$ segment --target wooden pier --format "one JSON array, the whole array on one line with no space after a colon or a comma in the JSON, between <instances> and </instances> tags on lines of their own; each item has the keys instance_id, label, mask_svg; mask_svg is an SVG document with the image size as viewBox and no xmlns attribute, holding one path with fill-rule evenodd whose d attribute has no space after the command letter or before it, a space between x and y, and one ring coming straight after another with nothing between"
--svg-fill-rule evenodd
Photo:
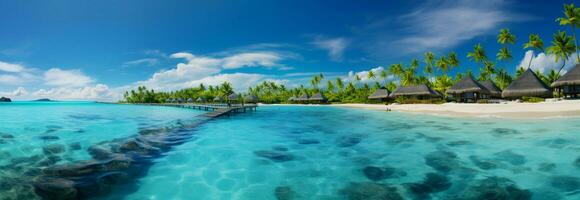
<instances>
[{"instance_id":1,"label":"wooden pier","mask_svg":"<svg viewBox=\"0 0 580 200\"><path fill-rule=\"evenodd\" d=\"M154 105L163 106L176 107L180 108L193 109L207 111L213 111L201 115L210 118L214 118L222 116L229 116L234 113L244 113L248 111L256 111L258 105L254 104L234 104L230 105L224 104L156 104Z\"/></svg>"}]
</instances>

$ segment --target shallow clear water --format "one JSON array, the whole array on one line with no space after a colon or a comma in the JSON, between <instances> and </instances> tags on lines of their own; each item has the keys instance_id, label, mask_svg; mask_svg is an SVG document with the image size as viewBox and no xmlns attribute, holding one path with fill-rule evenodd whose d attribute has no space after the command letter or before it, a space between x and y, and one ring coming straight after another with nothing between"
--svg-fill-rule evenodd
<instances>
[{"instance_id":1,"label":"shallow clear water","mask_svg":"<svg viewBox=\"0 0 580 200\"><path fill-rule=\"evenodd\" d=\"M110 193L100 199L341 199L414 199L480 199L490 193L501 199L580 199L580 143L579 138L580 118L530 120L442 117L330 107L300 106L261 106L257 111L205 122L195 129L192 138L154 158L145 175L138 178L134 187ZM179 120L189 120L199 112L175 108L84 104L77 107L55 108L9 108L14 110L0 114L0 119L7 119L12 123L0 124L0 132L10 132L17 136L6 144L0 144L0 149L11 153L26 146L31 146L27 156L35 153L45 142L34 139L55 124L62 127L58 135L63 137L58 142L82 141L84 146L102 141L135 135L141 126L169 126ZM49 114L45 117L29 115L23 118L7 118L11 112L22 112L27 109L31 114L45 109L68 114ZM102 117L80 117L83 121L69 115L76 113L95 114ZM87 153L71 153L72 161L86 158Z\"/></svg>"}]
</instances>

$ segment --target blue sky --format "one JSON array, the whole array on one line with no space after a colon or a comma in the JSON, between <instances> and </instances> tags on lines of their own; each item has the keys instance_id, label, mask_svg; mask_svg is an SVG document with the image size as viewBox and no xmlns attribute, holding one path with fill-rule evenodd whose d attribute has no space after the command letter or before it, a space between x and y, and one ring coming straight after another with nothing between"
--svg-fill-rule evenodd
<instances>
[{"instance_id":1,"label":"blue sky","mask_svg":"<svg viewBox=\"0 0 580 200\"><path fill-rule=\"evenodd\" d=\"M530 32L540 34L547 46L551 40L552 34L559 30L569 31L568 27L561 27L553 20L562 15L562 4L573 1L470 1L300 1L138 1L134 0L116 1L0 1L0 28L0 95L18 99L47 98L66 99L93 99L97 100L118 99L122 91L142 85L161 90L170 90L193 86L200 83L215 84L229 80L241 91L261 81L270 80L296 85L307 82L311 74L323 72L330 78L341 77L347 79L354 73L364 74L369 70L395 63L407 63L413 58L422 58L423 52L432 51L439 55L453 51L458 53L462 65L450 73L471 69L477 72L477 66L466 59L466 53L477 43L481 43L490 57L494 57L499 47L495 40L500 28L509 28L517 37L517 43L511 47L515 59L499 64L512 73L521 62L530 58L522 48ZM534 68L544 70L558 66L548 56L539 54Z\"/></svg>"}]
</instances>

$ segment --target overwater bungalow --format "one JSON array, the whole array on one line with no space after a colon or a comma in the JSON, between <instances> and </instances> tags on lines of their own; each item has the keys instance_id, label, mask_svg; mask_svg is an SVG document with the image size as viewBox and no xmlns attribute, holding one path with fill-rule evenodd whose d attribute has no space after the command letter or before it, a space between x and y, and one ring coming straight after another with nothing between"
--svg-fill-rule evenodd
<instances>
[{"instance_id":1,"label":"overwater bungalow","mask_svg":"<svg viewBox=\"0 0 580 200\"><path fill-rule=\"evenodd\" d=\"M472 76L469 75L464 77L458 82L451 87L451 88L447 90L447 94L452 95L457 102L476 102L480 99L490 96L490 92L486 88L476 81L474 80Z\"/></svg>"},{"instance_id":2,"label":"overwater bungalow","mask_svg":"<svg viewBox=\"0 0 580 200\"><path fill-rule=\"evenodd\" d=\"M485 97L485 94L484 97L484 98L488 99L497 98L501 98L502 96L502 92L493 81L489 80L485 80L487 81L481 81L479 82L481 86L485 87L490 93L488 97Z\"/></svg>"},{"instance_id":3,"label":"overwater bungalow","mask_svg":"<svg viewBox=\"0 0 580 200\"><path fill-rule=\"evenodd\" d=\"M383 102L387 100L389 96L389 93L387 89L383 87L382 87L378 89L372 94L367 98L370 100L374 100Z\"/></svg>"},{"instance_id":4,"label":"overwater bungalow","mask_svg":"<svg viewBox=\"0 0 580 200\"><path fill-rule=\"evenodd\" d=\"M388 96L392 98L402 97L413 98L422 99L426 99L437 98L441 97L441 94L433 90L426 85L424 84L419 84L421 85L405 86L400 86Z\"/></svg>"},{"instance_id":5,"label":"overwater bungalow","mask_svg":"<svg viewBox=\"0 0 580 200\"><path fill-rule=\"evenodd\" d=\"M234 94L231 94L227 96L227 100L230 102L235 102L239 101L239 96L237 94L233 93Z\"/></svg>"},{"instance_id":6,"label":"overwater bungalow","mask_svg":"<svg viewBox=\"0 0 580 200\"><path fill-rule=\"evenodd\" d=\"M575 66L569 71L557 80L550 85L559 93L563 95L563 97L568 98L576 98L580 97L580 64L578 64Z\"/></svg>"},{"instance_id":7,"label":"overwater bungalow","mask_svg":"<svg viewBox=\"0 0 580 200\"><path fill-rule=\"evenodd\" d=\"M258 99L259 100L257 96L253 95L248 95L244 98L244 102L247 103L258 103Z\"/></svg>"},{"instance_id":8,"label":"overwater bungalow","mask_svg":"<svg viewBox=\"0 0 580 200\"><path fill-rule=\"evenodd\" d=\"M541 80L537 76L531 69L528 69L510 84L502 93L502 98L513 99L519 99L523 97L538 97L547 98L552 97L552 92L550 88Z\"/></svg>"},{"instance_id":9,"label":"overwater bungalow","mask_svg":"<svg viewBox=\"0 0 580 200\"><path fill-rule=\"evenodd\" d=\"M328 100L327 99L321 92L319 92L313 95L309 98L308 99L309 102L316 103L327 103Z\"/></svg>"}]
</instances>

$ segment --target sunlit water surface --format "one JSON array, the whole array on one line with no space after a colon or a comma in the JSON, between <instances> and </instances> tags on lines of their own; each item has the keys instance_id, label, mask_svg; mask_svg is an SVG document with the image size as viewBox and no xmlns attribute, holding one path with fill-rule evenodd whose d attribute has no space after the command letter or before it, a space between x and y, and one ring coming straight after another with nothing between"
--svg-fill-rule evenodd
<instances>
[{"instance_id":1,"label":"sunlit water surface","mask_svg":"<svg viewBox=\"0 0 580 200\"><path fill-rule=\"evenodd\" d=\"M443 117L322 106L262 106L256 111L210 121L199 126L190 141L174 147L155 160L145 176L137 179L137 186L128 191L111 193L102 199L283 199L484 199L493 197L503 199L580 199L580 145L579 140L580 118L563 118L531 120ZM13 134L14 138L4 139L0 146L0 164L9 164L12 158L44 154L42 147L50 143L69 145L78 142L83 147L79 150L68 150L62 154L63 162L72 162L90 158L84 149L91 144L135 135L141 127L164 126L191 120L203 112L165 107L109 105L88 103L68 104L20 104L0 106L0 132ZM41 140L42 135L59 136L58 140Z\"/></svg>"}]
</instances>

